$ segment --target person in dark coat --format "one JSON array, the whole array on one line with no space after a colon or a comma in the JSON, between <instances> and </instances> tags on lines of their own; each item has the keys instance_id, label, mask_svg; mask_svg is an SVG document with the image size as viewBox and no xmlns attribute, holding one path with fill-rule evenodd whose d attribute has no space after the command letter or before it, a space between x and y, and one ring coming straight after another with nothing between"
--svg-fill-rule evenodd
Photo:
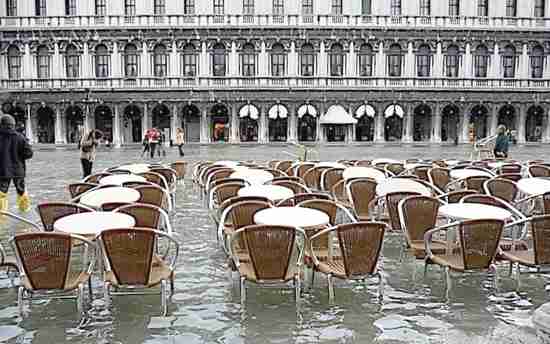
<instances>
[{"instance_id":1,"label":"person in dark coat","mask_svg":"<svg viewBox=\"0 0 550 344\"><path fill-rule=\"evenodd\" d=\"M30 206L30 199L25 189L26 164L26 160L32 158L33 154L32 147L24 136L15 130L16 123L14 119L11 115L2 115L0 118L0 210L8 210L7 192L12 181L17 191L17 205L20 211L25 212L29 210Z\"/></svg>"},{"instance_id":2,"label":"person in dark coat","mask_svg":"<svg viewBox=\"0 0 550 344\"><path fill-rule=\"evenodd\" d=\"M509 137L506 133L506 128L504 125L500 125L497 129L497 136L494 149L494 154L495 158L508 158L509 142Z\"/></svg>"}]
</instances>

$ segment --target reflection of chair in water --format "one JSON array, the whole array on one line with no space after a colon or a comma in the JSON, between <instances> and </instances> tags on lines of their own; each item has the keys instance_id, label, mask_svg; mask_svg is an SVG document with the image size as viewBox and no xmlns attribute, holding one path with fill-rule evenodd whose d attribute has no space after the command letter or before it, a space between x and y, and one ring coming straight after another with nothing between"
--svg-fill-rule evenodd
<instances>
[{"instance_id":1,"label":"reflection of chair in water","mask_svg":"<svg viewBox=\"0 0 550 344\"><path fill-rule=\"evenodd\" d=\"M478 140L474 143L473 150L470 155L470 160L480 160L489 158L490 159L495 159L494 152L493 152L496 141L497 136L495 135Z\"/></svg>"}]
</instances>

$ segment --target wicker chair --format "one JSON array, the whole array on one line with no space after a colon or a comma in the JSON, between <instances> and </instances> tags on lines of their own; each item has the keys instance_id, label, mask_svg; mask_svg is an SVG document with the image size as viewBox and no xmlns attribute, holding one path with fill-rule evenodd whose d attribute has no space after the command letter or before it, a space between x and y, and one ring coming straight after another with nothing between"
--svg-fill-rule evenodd
<instances>
[{"instance_id":1,"label":"wicker chair","mask_svg":"<svg viewBox=\"0 0 550 344\"><path fill-rule=\"evenodd\" d=\"M522 165L518 164L504 164L498 168L499 174L521 174L523 167Z\"/></svg>"},{"instance_id":2,"label":"wicker chair","mask_svg":"<svg viewBox=\"0 0 550 344\"><path fill-rule=\"evenodd\" d=\"M18 304L21 315L23 312L23 303L25 299L30 299L35 296L42 297L67 295L77 291L77 306L80 317L85 313L84 287L90 280L96 258L97 247L94 243L82 237L74 235L54 232L50 233L40 232L42 233L29 233L17 235L10 240L17 258L21 284L18 293ZM91 288L89 292L91 297Z\"/></svg>"},{"instance_id":3,"label":"wicker chair","mask_svg":"<svg viewBox=\"0 0 550 344\"><path fill-rule=\"evenodd\" d=\"M306 184L310 189L315 190L322 190L321 185L321 176L323 172L324 171L330 169L329 167L319 166L311 168L304 174L303 178Z\"/></svg>"},{"instance_id":4,"label":"wicker chair","mask_svg":"<svg viewBox=\"0 0 550 344\"><path fill-rule=\"evenodd\" d=\"M497 287L497 277L496 267L493 263L499 247L499 243L503 229L504 222L500 220L479 219L453 223L432 229L426 232L424 238L426 251L427 255L425 260L427 269L428 263L433 263L444 267L446 276L446 295L449 296L451 285L450 270L461 272L480 271L484 271L489 270L493 273L495 290ZM449 252L438 254L433 251L432 247L434 247L432 239L434 233L442 231L447 231L457 227L459 247Z\"/></svg>"},{"instance_id":5,"label":"wicker chair","mask_svg":"<svg viewBox=\"0 0 550 344\"><path fill-rule=\"evenodd\" d=\"M90 175L83 180L84 183L87 183L98 184L101 178L112 175L112 173L106 172L101 172L94 174Z\"/></svg>"},{"instance_id":6,"label":"wicker chair","mask_svg":"<svg viewBox=\"0 0 550 344\"><path fill-rule=\"evenodd\" d=\"M370 206L373 201L376 197L376 188L377 184L375 180L365 178L351 180L346 186L346 190L347 196L355 213L355 217L360 221L366 221L372 216Z\"/></svg>"},{"instance_id":7,"label":"wicker chair","mask_svg":"<svg viewBox=\"0 0 550 344\"><path fill-rule=\"evenodd\" d=\"M348 197L346 190L346 185L349 181L350 180L346 180L342 179L342 180L338 181L331 189L330 193L333 199L342 204L348 208L352 208L351 203Z\"/></svg>"},{"instance_id":8,"label":"wicker chair","mask_svg":"<svg viewBox=\"0 0 550 344\"><path fill-rule=\"evenodd\" d=\"M472 176L470 177L464 178L464 183L466 187L466 189L471 190L473 190L481 194L485 193L484 186L483 188L484 183L490 179L490 177L484 176Z\"/></svg>"},{"instance_id":9,"label":"wicker chair","mask_svg":"<svg viewBox=\"0 0 550 344\"><path fill-rule=\"evenodd\" d=\"M216 186L211 189L209 193L208 204L208 210L213 211L226 200L230 198L238 196L238 191L248 184L244 182L228 182Z\"/></svg>"},{"instance_id":10,"label":"wicker chair","mask_svg":"<svg viewBox=\"0 0 550 344\"><path fill-rule=\"evenodd\" d=\"M504 179L506 179L514 182L518 182L519 180L524 178L522 174L501 174L496 176L499 178Z\"/></svg>"},{"instance_id":11,"label":"wicker chair","mask_svg":"<svg viewBox=\"0 0 550 344\"><path fill-rule=\"evenodd\" d=\"M293 162L294 161L287 160L283 160L285 161L279 161L273 168L286 173L286 169L287 170L292 166Z\"/></svg>"},{"instance_id":12,"label":"wicker chair","mask_svg":"<svg viewBox=\"0 0 550 344\"><path fill-rule=\"evenodd\" d=\"M397 176L401 174L406 170L403 163L390 163L386 165L385 165L384 169L387 175L392 176Z\"/></svg>"},{"instance_id":13,"label":"wicker chair","mask_svg":"<svg viewBox=\"0 0 550 344\"><path fill-rule=\"evenodd\" d=\"M329 216L329 222L332 226L336 224L338 211L342 212L345 218L345 223L350 222L356 222L355 218L347 208L343 205L337 202L332 200L320 199L315 199L313 200L308 200L300 202L296 206L314 209L321 211L325 213Z\"/></svg>"},{"instance_id":14,"label":"wicker chair","mask_svg":"<svg viewBox=\"0 0 550 344\"><path fill-rule=\"evenodd\" d=\"M431 165L427 165L423 166L418 166L413 169L413 173L418 179L423 180L429 182L428 171L432 168Z\"/></svg>"},{"instance_id":15,"label":"wicker chair","mask_svg":"<svg viewBox=\"0 0 550 344\"><path fill-rule=\"evenodd\" d=\"M343 168L330 168L322 171L320 178L320 189L325 192L330 192L333 186L340 181L344 179L342 175L344 170Z\"/></svg>"},{"instance_id":16,"label":"wicker chair","mask_svg":"<svg viewBox=\"0 0 550 344\"><path fill-rule=\"evenodd\" d=\"M209 175L213 172L217 170L228 169L227 167L210 164L211 165L202 166L200 170L199 171L198 180L197 182L199 186L203 188L207 186L207 180Z\"/></svg>"},{"instance_id":17,"label":"wicker chair","mask_svg":"<svg viewBox=\"0 0 550 344\"><path fill-rule=\"evenodd\" d=\"M346 280L364 280L369 277L377 277L379 285L378 290L380 302L383 297L383 280L378 266L378 262L382 247L385 230L387 225L381 222L358 222L335 226L321 231L312 236L309 241L310 245L309 251L313 253L312 257L314 266L313 274L317 271L327 275L329 297L329 301L334 301L334 289L332 279L334 277ZM317 239L321 239L331 234L334 231L338 239L339 248L341 259L334 259L331 257L325 260L315 254L314 243Z\"/></svg>"},{"instance_id":18,"label":"wicker chair","mask_svg":"<svg viewBox=\"0 0 550 344\"><path fill-rule=\"evenodd\" d=\"M216 168L218 169L213 169L205 175L204 191L208 193L208 187L213 183L218 180L229 178L234 171L233 169L225 168Z\"/></svg>"},{"instance_id":19,"label":"wicker chair","mask_svg":"<svg viewBox=\"0 0 550 344\"><path fill-rule=\"evenodd\" d=\"M193 165L192 174L192 179L195 184L200 184L200 177L203 171L208 167L213 165L213 163L211 162L203 161L199 161Z\"/></svg>"},{"instance_id":20,"label":"wicker chair","mask_svg":"<svg viewBox=\"0 0 550 344\"><path fill-rule=\"evenodd\" d=\"M354 166L363 167L371 166L372 165L372 161L370 160L359 160L355 162Z\"/></svg>"},{"instance_id":21,"label":"wicker chair","mask_svg":"<svg viewBox=\"0 0 550 344\"><path fill-rule=\"evenodd\" d=\"M532 165L528 167L528 172L531 177L550 177L550 167L542 165Z\"/></svg>"},{"instance_id":22,"label":"wicker chair","mask_svg":"<svg viewBox=\"0 0 550 344\"><path fill-rule=\"evenodd\" d=\"M261 285L266 285L270 286L292 282L295 290L296 303L300 303L301 281L300 277L304 251L305 233L300 229L291 227L258 225L251 225L239 229L232 235L229 247L232 259L240 276L240 299L243 304L246 299L246 281ZM240 255L234 252L239 250L243 241L248 249L249 260L243 261Z\"/></svg>"},{"instance_id":23,"label":"wicker chair","mask_svg":"<svg viewBox=\"0 0 550 344\"><path fill-rule=\"evenodd\" d=\"M476 191L472 190L459 190L455 191L449 192L438 197L438 199L439 199L447 203L459 203L462 198L466 196L479 194Z\"/></svg>"},{"instance_id":24,"label":"wicker chair","mask_svg":"<svg viewBox=\"0 0 550 344\"><path fill-rule=\"evenodd\" d=\"M480 194L476 194L474 195L470 195L466 196L461 199L460 203L476 203L489 205L502 208L508 211L512 214L512 219L515 220L523 219L526 217L518 209L509 203L502 199L493 196Z\"/></svg>"},{"instance_id":25,"label":"wicker chair","mask_svg":"<svg viewBox=\"0 0 550 344\"><path fill-rule=\"evenodd\" d=\"M164 176L156 172L148 171L150 172L145 172L138 174L143 177L147 180L147 181L157 185L160 187L170 191L170 187L167 180L164 177Z\"/></svg>"},{"instance_id":26,"label":"wicker chair","mask_svg":"<svg viewBox=\"0 0 550 344\"><path fill-rule=\"evenodd\" d=\"M73 199L90 190L98 186L98 184L92 183L73 183L68 185L69 195L70 193L70 198Z\"/></svg>"},{"instance_id":27,"label":"wicker chair","mask_svg":"<svg viewBox=\"0 0 550 344\"><path fill-rule=\"evenodd\" d=\"M434 167L429 169L427 173L428 175L429 182L440 190L445 191L447 186L451 180L450 173L450 169L438 167Z\"/></svg>"},{"instance_id":28,"label":"wicker chair","mask_svg":"<svg viewBox=\"0 0 550 344\"><path fill-rule=\"evenodd\" d=\"M54 223L58 220L64 217L71 215L80 213L93 212L94 210L88 207L79 204L64 202L49 202L45 203L42 203L37 206L37 210L40 216L41 221L43 225L44 231L49 232L54 231Z\"/></svg>"},{"instance_id":29,"label":"wicker chair","mask_svg":"<svg viewBox=\"0 0 550 344\"><path fill-rule=\"evenodd\" d=\"M292 190L295 194L307 193L311 193L311 190L305 185L294 181L290 181L281 180L273 182L270 184L285 187Z\"/></svg>"},{"instance_id":30,"label":"wicker chair","mask_svg":"<svg viewBox=\"0 0 550 344\"><path fill-rule=\"evenodd\" d=\"M550 214L550 192L546 193L542 194L531 195L524 198L516 201L513 205L518 209L524 209L524 206L528 208L522 213L529 214ZM538 208L542 207L542 209Z\"/></svg>"},{"instance_id":31,"label":"wicker chair","mask_svg":"<svg viewBox=\"0 0 550 344\"><path fill-rule=\"evenodd\" d=\"M517 196L519 191L517 186L515 182L506 179L498 178L494 178L486 181L483 185L486 194L499 198L509 203L515 202Z\"/></svg>"},{"instance_id":32,"label":"wicker chair","mask_svg":"<svg viewBox=\"0 0 550 344\"><path fill-rule=\"evenodd\" d=\"M385 198L385 202L387 209L389 218L390 226L391 231L402 231L398 209L398 205L400 201L408 197L413 196L417 196L421 194L414 192L394 192L386 194Z\"/></svg>"},{"instance_id":33,"label":"wicker chair","mask_svg":"<svg viewBox=\"0 0 550 344\"><path fill-rule=\"evenodd\" d=\"M109 212L113 211L118 208L122 206L129 205L133 203L117 202L106 202L101 205L100 209L105 212Z\"/></svg>"},{"instance_id":34,"label":"wicker chair","mask_svg":"<svg viewBox=\"0 0 550 344\"><path fill-rule=\"evenodd\" d=\"M139 288L148 289L161 284L161 313L164 317L167 312L167 282L170 281L172 294L174 287L174 271L179 253L179 244L167 233L147 228L128 228L124 229L115 229L103 231L98 235L97 239L102 249L104 270L104 297L106 305L110 305L111 290L134 289ZM173 247L171 255L160 256L155 253L155 248L162 239L167 239L169 248ZM167 257L171 259L166 261Z\"/></svg>"},{"instance_id":35,"label":"wicker chair","mask_svg":"<svg viewBox=\"0 0 550 344\"><path fill-rule=\"evenodd\" d=\"M183 180L186 174L187 170L188 162L184 161L177 161L169 165L175 171L176 171L178 181L179 180Z\"/></svg>"},{"instance_id":36,"label":"wicker chair","mask_svg":"<svg viewBox=\"0 0 550 344\"><path fill-rule=\"evenodd\" d=\"M216 227L218 227L220 223L221 218L224 211L226 209L230 206L236 203L244 201L257 201L261 202L272 203L273 202L266 197L256 196L238 196L227 199L221 204L216 211L209 214L215 223ZM224 225L230 227L232 226L232 220L231 216L226 216L223 220Z\"/></svg>"},{"instance_id":37,"label":"wicker chair","mask_svg":"<svg viewBox=\"0 0 550 344\"><path fill-rule=\"evenodd\" d=\"M147 186L139 186L134 189L140 193L139 203L151 204L161 208L170 210L172 209L169 195L166 190L156 185L151 185Z\"/></svg>"},{"instance_id":38,"label":"wicker chair","mask_svg":"<svg viewBox=\"0 0 550 344\"><path fill-rule=\"evenodd\" d=\"M301 184L305 184L304 180L302 178L295 176L291 176L287 175L289 176L277 177L276 177L269 181L263 184L273 184L276 182L285 181L289 181L296 182Z\"/></svg>"},{"instance_id":39,"label":"wicker chair","mask_svg":"<svg viewBox=\"0 0 550 344\"><path fill-rule=\"evenodd\" d=\"M136 188L142 186L157 186L157 184L146 181L131 181L127 182L123 182L122 186L125 187L132 188Z\"/></svg>"},{"instance_id":40,"label":"wicker chair","mask_svg":"<svg viewBox=\"0 0 550 344\"><path fill-rule=\"evenodd\" d=\"M168 189L172 194L176 191L177 185L178 176L177 171L173 170L172 168L168 168L164 167L165 168L154 168L150 170L150 172L157 173L163 176L167 183Z\"/></svg>"},{"instance_id":41,"label":"wicker chair","mask_svg":"<svg viewBox=\"0 0 550 344\"><path fill-rule=\"evenodd\" d=\"M279 207L284 207L282 206L290 207L294 206L302 202L309 200L330 200L331 196L327 194L323 193L298 193L300 194L295 194L295 195L286 199L279 201L276 205Z\"/></svg>"},{"instance_id":42,"label":"wicker chair","mask_svg":"<svg viewBox=\"0 0 550 344\"><path fill-rule=\"evenodd\" d=\"M173 234L169 216L162 208L148 204L135 203L133 204L124 205L115 209L114 212L130 215L135 221L135 227L146 228L150 228L158 230L162 230L170 235Z\"/></svg>"},{"instance_id":43,"label":"wicker chair","mask_svg":"<svg viewBox=\"0 0 550 344\"><path fill-rule=\"evenodd\" d=\"M301 178L304 178L305 173L310 169L316 166L315 165L314 163L303 162L305 163L300 163L295 166L295 172L296 170L295 176L297 176Z\"/></svg>"}]
</instances>

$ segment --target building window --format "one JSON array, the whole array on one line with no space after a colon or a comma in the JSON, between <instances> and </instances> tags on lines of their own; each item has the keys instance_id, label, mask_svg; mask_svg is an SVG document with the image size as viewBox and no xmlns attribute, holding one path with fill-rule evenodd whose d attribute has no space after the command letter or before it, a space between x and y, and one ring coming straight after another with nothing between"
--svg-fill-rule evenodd
<instances>
[{"instance_id":1,"label":"building window","mask_svg":"<svg viewBox=\"0 0 550 344\"><path fill-rule=\"evenodd\" d=\"M284 0L273 0L273 15L283 15L284 13Z\"/></svg>"},{"instance_id":2,"label":"building window","mask_svg":"<svg viewBox=\"0 0 550 344\"><path fill-rule=\"evenodd\" d=\"M372 15L372 0L362 0L361 14L365 16Z\"/></svg>"},{"instance_id":3,"label":"building window","mask_svg":"<svg viewBox=\"0 0 550 344\"><path fill-rule=\"evenodd\" d=\"M400 16L401 14L401 0L391 0L391 6L390 8L392 17L393 16Z\"/></svg>"},{"instance_id":4,"label":"building window","mask_svg":"<svg viewBox=\"0 0 550 344\"><path fill-rule=\"evenodd\" d=\"M339 44L333 44L331 48L330 55L330 75L333 76L340 76L340 77L344 75L344 68L345 62L344 64L345 55L342 46Z\"/></svg>"},{"instance_id":5,"label":"building window","mask_svg":"<svg viewBox=\"0 0 550 344\"><path fill-rule=\"evenodd\" d=\"M449 11L449 16L459 16L460 14L460 0L449 0L449 8L448 13Z\"/></svg>"},{"instance_id":6,"label":"building window","mask_svg":"<svg viewBox=\"0 0 550 344\"><path fill-rule=\"evenodd\" d=\"M17 0L6 0L6 15L9 16L17 16Z\"/></svg>"},{"instance_id":7,"label":"building window","mask_svg":"<svg viewBox=\"0 0 550 344\"><path fill-rule=\"evenodd\" d=\"M506 0L506 16L509 17L515 17L517 14L517 1L515 0Z\"/></svg>"},{"instance_id":8,"label":"building window","mask_svg":"<svg viewBox=\"0 0 550 344\"><path fill-rule=\"evenodd\" d=\"M224 13L224 0L213 0L213 4L214 14L217 15L223 15Z\"/></svg>"},{"instance_id":9,"label":"building window","mask_svg":"<svg viewBox=\"0 0 550 344\"><path fill-rule=\"evenodd\" d=\"M277 44L272 47L271 58L271 75L279 77L285 76L285 65L286 55L283 46L279 44Z\"/></svg>"},{"instance_id":10,"label":"building window","mask_svg":"<svg viewBox=\"0 0 550 344\"><path fill-rule=\"evenodd\" d=\"M21 75L21 56L20 52L18 48L14 46L11 46L8 50L8 76L10 80L20 79Z\"/></svg>"},{"instance_id":11,"label":"building window","mask_svg":"<svg viewBox=\"0 0 550 344\"><path fill-rule=\"evenodd\" d=\"M213 76L225 76L226 72L226 59L225 48L222 43L218 43L213 49L212 59Z\"/></svg>"},{"instance_id":12,"label":"building window","mask_svg":"<svg viewBox=\"0 0 550 344\"><path fill-rule=\"evenodd\" d=\"M477 78L486 78L487 76L489 60L489 51L485 46L481 45L476 50L474 56L474 76Z\"/></svg>"},{"instance_id":13,"label":"building window","mask_svg":"<svg viewBox=\"0 0 550 344\"><path fill-rule=\"evenodd\" d=\"M70 16L75 16L76 14L76 0L65 0L65 15Z\"/></svg>"},{"instance_id":14,"label":"building window","mask_svg":"<svg viewBox=\"0 0 550 344\"><path fill-rule=\"evenodd\" d=\"M489 12L488 4L488 0L477 0L477 16L487 17Z\"/></svg>"},{"instance_id":15,"label":"building window","mask_svg":"<svg viewBox=\"0 0 550 344\"><path fill-rule=\"evenodd\" d=\"M426 45L423 45L419 47L416 58L417 68L417 77L430 77L431 73L431 65L432 55L430 47Z\"/></svg>"},{"instance_id":16,"label":"building window","mask_svg":"<svg viewBox=\"0 0 550 344\"><path fill-rule=\"evenodd\" d=\"M256 55L254 47L252 44L245 44L242 50L241 57L241 75L247 77L251 77L256 75L255 71L255 63Z\"/></svg>"},{"instance_id":17,"label":"building window","mask_svg":"<svg viewBox=\"0 0 550 344\"><path fill-rule=\"evenodd\" d=\"M74 45L69 45L66 49L65 63L66 67L66 76L69 78L78 78L79 76L80 55L79 55L78 51Z\"/></svg>"},{"instance_id":18,"label":"building window","mask_svg":"<svg viewBox=\"0 0 550 344\"><path fill-rule=\"evenodd\" d=\"M135 0L124 0L124 4L125 16L135 16L136 14L136 5Z\"/></svg>"},{"instance_id":19,"label":"building window","mask_svg":"<svg viewBox=\"0 0 550 344\"><path fill-rule=\"evenodd\" d=\"M305 15L313 15L313 0L302 0L302 14Z\"/></svg>"},{"instance_id":20,"label":"building window","mask_svg":"<svg viewBox=\"0 0 550 344\"><path fill-rule=\"evenodd\" d=\"M183 76L188 77L192 77L196 76L197 62L197 57L194 45L189 44L183 49L183 53L182 57L183 61L183 66L182 70L183 72Z\"/></svg>"},{"instance_id":21,"label":"building window","mask_svg":"<svg viewBox=\"0 0 550 344\"><path fill-rule=\"evenodd\" d=\"M163 15L166 13L165 10L165 0L154 0L154 15Z\"/></svg>"},{"instance_id":22,"label":"building window","mask_svg":"<svg viewBox=\"0 0 550 344\"><path fill-rule=\"evenodd\" d=\"M447 53L445 56L445 62L444 66L445 70L445 76L449 78L454 78L458 77L459 73L459 68L460 60L459 49L455 46L451 46L447 49Z\"/></svg>"},{"instance_id":23,"label":"building window","mask_svg":"<svg viewBox=\"0 0 550 344\"><path fill-rule=\"evenodd\" d=\"M360 49L358 56L358 66L359 70L358 75L364 77L369 77L373 76L374 66L373 67L374 57L373 50L369 44L363 44Z\"/></svg>"},{"instance_id":24,"label":"building window","mask_svg":"<svg viewBox=\"0 0 550 344\"><path fill-rule=\"evenodd\" d=\"M420 16L430 16L431 14L431 4L430 0L420 0L419 13Z\"/></svg>"},{"instance_id":25,"label":"building window","mask_svg":"<svg viewBox=\"0 0 550 344\"><path fill-rule=\"evenodd\" d=\"M95 0L95 15L98 16L106 16L106 0Z\"/></svg>"},{"instance_id":26,"label":"building window","mask_svg":"<svg viewBox=\"0 0 550 344\"><path fill-rule=\"evenodd\" d=\"M40 79L45 79L49 78L50 64L50 57L49 52L47 47L43 46L42 46L38 48L37 53L37 64L36 62L37 70L37 78Z\"/></svg>"},{"instance_id":27,"label":"building window","mask_svg":"<svg viewBox=\"0 0 550 344\"><path fill-rule=\"evenodd\" d=\"M253 15L254 13L254 0L243 0L243 14L246 15Z\"/></svg>"},{"instance_id":28,"label":"building window","mask_svg":"<svg viewBox=\"0 0 550 344\"><path fill-rule=\"evenodd\" d=\"M539 46L537 46L533 48L532 53L530 57L531 74L531 78L541 78L543 77L544 61L545 60L543 47Z\"/></svg>"},{"instance_id":29,"label":"building window","mask_svg":"<svg viewBox=\"0 0 550 344\"><path fill-rule=\"evenodd\" d=\"M184 14L189 15L194 14L195 12L195 0L184 0Z\"/></svg>"},{"instance_id":30,"label":"building window","mask_svg":"<svg viewBox=\"0 0 550 344\"><path fill-rule=\"evenodd\" d=\"M308 44L302 46L301 57L301 75L304 76L314 76L315 72L315 52L312 46Z\"/></svg>"},{"instance_id":31,"label":"building window","mask_svg":"<svg viewBox=\"0 0 550 344\"><path fill-rule=\"evenodd\" d=\"M534 11L534 16L538 18L546 17L545 16L545 1L547 0L535 0Z\"/></svg>"},{"instance_id":32,"label":"building window","mask_svg":"<svg viewBox=\"0 0 550 344\"><path fill-rule=\"evenodd\" d=\"M134 78L138 76L139 55L136 46L133 44L129 44L125 47L124 54L124 67L125 77L130 78Z\"/></svg>"},{"instance_id":33,"label":"building window","mask_svg":"<svg viewBox=\"0 0 550 344\"><path fill-rule=\"evenodd\" d=\"M393 44L390 48L388 52L387 58L388 64L388 75L391 77L401 77L402 57L401 47L397 44Z\"/></svg>"},{"instance_id":34,"label":"building window","mask_svg":"<svg viewBox=\"0 0 550 344\"><path fill-rule=\"evenodd\" d=\"M46 12L47 7L46 4L46 0L35 0L35 15L38 16L46 16L47 14L47 10Z\"/></svg>"},{"instance_id":35,"label":"building window","mask_svg":"<svg viewBox=\"0 0 550 344\"><path fill-rule=\"evenodd\" d=\"M95 50L95 57L96 77L101 78L105 78L109 76L109 65L110 55L108 50L105 45L98 45Z\"/></svg>"},{"instance_id":36,"label":"building window","mask_svg":"<svg viewBox=\"0 0 550 344\"><path fill-rule=\"evenodd\" d=\"M153 73L155 77L163 77L167 76L167 55L166 48L163 44L159 44L154 48L153 55Z\"/></svg>"},{"instance_id":37,"label":"building window","mask_svg":"<svg viewBox=\"0 0 550 344\"><path fill-rule=\"evenodd\" d=\"M515 76L515 61L516 63L515 49L513 46L509 45L504 49L502 56L503 78L514 78Z\"/></svg>"},{"instance_id":38,"label":"building window","mask_svg":"<svg viewBox=\"0 0 550 344\"><path fill-rule=\"evenodd\" d=\"M332 11L332 15L342 15L342 0L332 0L332 7L331 5Z\"/></svg>"}]
</instances>

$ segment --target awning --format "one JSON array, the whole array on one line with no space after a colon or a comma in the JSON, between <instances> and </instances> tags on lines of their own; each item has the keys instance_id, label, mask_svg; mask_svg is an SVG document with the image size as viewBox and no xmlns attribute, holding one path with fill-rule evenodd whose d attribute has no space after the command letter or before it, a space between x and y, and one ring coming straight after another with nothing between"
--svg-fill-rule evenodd
<instances>
[{"instance_id":1,"label":"awning","mask_svg":"<svg viewBox=\"0 0 550 344\"><path fill-rule=\"evenodd\" d=\"M322 124L326 124L347 125L356 124L358 121L349 114L342 106L338 105L332 105L327 111L325 115L321 117L320 122Z\"/></svg>"},{"instance_id":2,"label":"awning","mask_svg":"<svg viewBox=\"0 0 550 344\"><path fill-rule=\"evenodd\" d=\"M385 111L385 118L388 118L394 115L396 115L402 118L403 118L404 112L403 108L399 105L391 105L387 107Z\"/></svg>"},{"instance_id":3,"label":"awning","mask_svg":"<svg viewBox=\"0 0 550 344\"><path fill-rule=\"evenodd\" d=\"M259 113L258 108L251 104L247 104L240 109L239 114L240 118L249 117L252 119L257 120L259 117Z\"/></svg>"},{"instance_id":4,"label":"awning","mask_svg":"<svg viewBox=\"0 0 550 344\"><path fill-rule=\"evenodd\" d=\"M287 108L283 105L279 104L272 106L271 108L268 112L268 115L269 119L274 119L281 118L283 119L288 117L288 112Z\"/></svg>"},{"instance_id":5,"label":"awning","mask_svg":"<svg viewBox=\"0 0 550 344\"><path fill-rule=\"evenodd\" d=\"M303 104L298 110L298 117L300 118L304 116L306 114L308 114L314 117L316 117L317 113L317 111L313 105L307 104Z\"/></svg>"},{"instance_id":6,"label":"awning","mask_svg":"<svg viewBox=\"0 0 550 344\"><path fill-rule=\"evenodd\" d=\"M363 105L362 105L356 110L355 115L356 118L360 118L366 115L369 117L374 117L376 112L374 108L371 105L365 104Z\"/></svg>"}]
</instances>

